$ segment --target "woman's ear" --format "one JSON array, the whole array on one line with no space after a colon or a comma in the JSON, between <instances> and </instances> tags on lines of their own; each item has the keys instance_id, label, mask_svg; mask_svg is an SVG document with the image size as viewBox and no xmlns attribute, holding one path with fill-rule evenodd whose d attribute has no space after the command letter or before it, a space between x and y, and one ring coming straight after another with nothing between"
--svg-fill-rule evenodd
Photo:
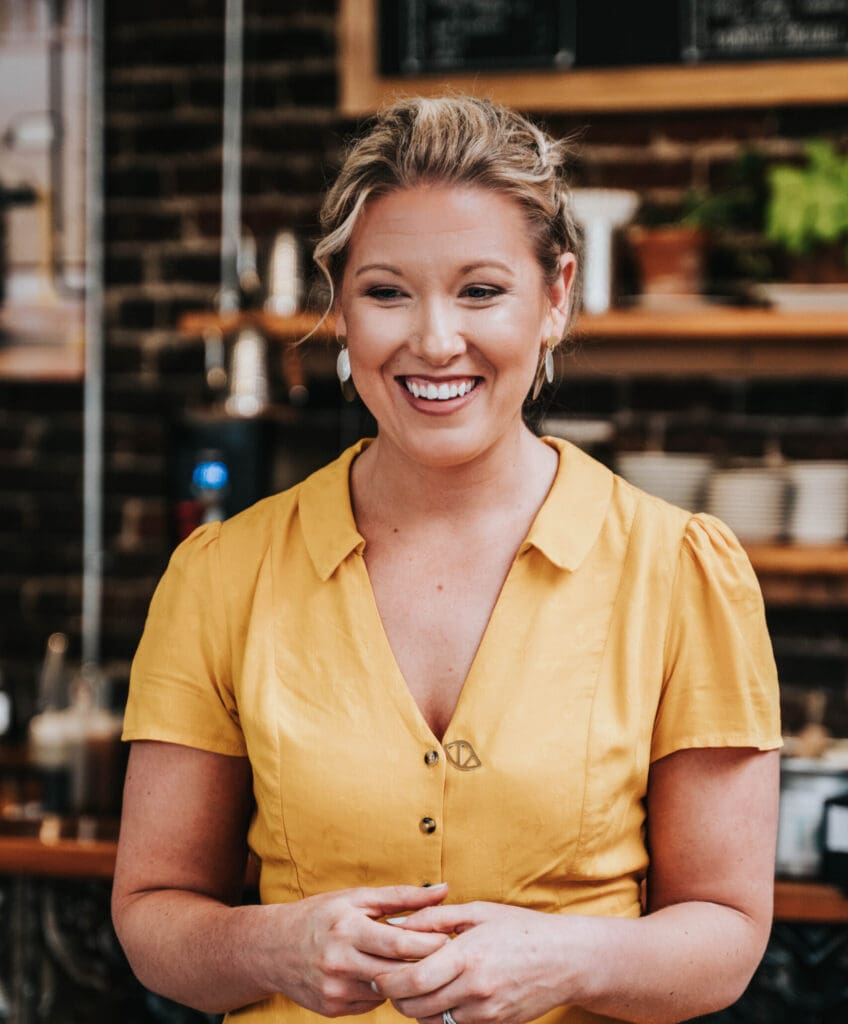
<instances>
[{"instance_id":1,"label":"woman's ear","mask_svg":"<svg viewBox=\"0 0 848 1024\"><path fill-rule=\"evenodd\" d=\"M555 281L549 288L549 297L551 305L549 316L549 328L545 336L563 337L568 320L572 293L576 270L576 258L573 253L567 252L560 255L560 271Z\"/></svg>"},{"instance_id":2,"label":"woman's ear","mask_svg":"<svg viewBox=\"0 0 848 1024\"><path fill-rule=\"evenodd\" d=\"M338 302L337 301L332 312L335 333L337 338L340 337L344 337L347 335L346 322L344 315Z\"/></svg>"}]
</instances>

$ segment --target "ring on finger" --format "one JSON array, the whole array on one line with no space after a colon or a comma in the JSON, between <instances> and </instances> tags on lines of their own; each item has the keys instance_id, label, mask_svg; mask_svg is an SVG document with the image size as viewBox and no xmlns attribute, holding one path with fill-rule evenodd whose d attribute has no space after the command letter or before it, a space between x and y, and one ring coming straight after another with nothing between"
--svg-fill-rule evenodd
<instances>
[{"instance_id":1,"label":"ring on finger","mask_svg":"<svg viewBox=\"0 0 848 1024\"><path fill-rule=\"evenodd\" d=\"M450 1009L443 1011L442 1016L443 1024L457 1024Z\"/></svg>"}]
</instances>

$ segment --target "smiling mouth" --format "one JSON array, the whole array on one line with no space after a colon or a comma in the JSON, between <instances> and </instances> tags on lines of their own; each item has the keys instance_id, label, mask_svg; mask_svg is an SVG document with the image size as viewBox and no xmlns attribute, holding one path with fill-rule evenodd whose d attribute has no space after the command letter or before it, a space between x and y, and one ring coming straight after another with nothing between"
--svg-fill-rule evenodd
<instances>
[{"instance_id":1,"label":"smiling mouth","mask_svg":"<svg viewBox=\"0 0 848 1024\"><path fill-rule=\"evenodd\" d=\"M431 401L446 401L466 395L477 386L482 378L476 377L459 378L450 381L437 383L433 381L420 378L403 376L398 378L408 392L416 398Z\"/></svg>"}]
</instances>

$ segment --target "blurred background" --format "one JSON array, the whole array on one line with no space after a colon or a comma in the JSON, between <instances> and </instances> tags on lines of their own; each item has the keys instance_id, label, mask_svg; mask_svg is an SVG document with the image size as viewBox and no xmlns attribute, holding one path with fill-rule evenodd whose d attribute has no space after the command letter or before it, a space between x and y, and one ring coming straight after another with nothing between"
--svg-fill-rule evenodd
<instances>
[{"instance_id":1,"label":"blurred background","mask_svg":"<svg viewBox=\"0 0 848 1024\"><path fill-rule=\"evenodd\" d=\"M203 1019L144 992L130 976L108 923L108 894L125 753L117 740L131 661L155 584L175 544L199 523L228 515L299 480L374 427L366 411L338 391L332 323L319 321L328 295L310 265L321 195L338 166L345 141L377 106L400 92L476 91L526 111L572 142L574 202L586 245L583 310L573 339L559 354L559 381L527 415L537 430L570 438L640 486L683 506L717 513L738 532L761 579L781 680L785 735L775 929L766 959L746 997L721 1020L826 1022L846 1019L848 991L848 719L848 0L666 0L650 5L502 0L176 0L106 5L95 0L0 0L0 1021L191 1021Z\"/></svg>"}]
</instances>

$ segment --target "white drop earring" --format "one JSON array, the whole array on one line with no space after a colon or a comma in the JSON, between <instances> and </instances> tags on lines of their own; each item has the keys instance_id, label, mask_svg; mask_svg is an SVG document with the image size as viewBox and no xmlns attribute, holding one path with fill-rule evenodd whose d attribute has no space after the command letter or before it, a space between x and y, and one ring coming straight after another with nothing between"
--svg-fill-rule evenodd
<instances>
[{"instance_id":1,"label":"white drop earring","mask_svg":"<svg viewBox=\"0 0 848 1024\"><path fill-rule=\"evenodd\" d=\"M346 343L346 338L342 335L338 340L341 346L336 363L336 369L342 393L346 401L353 401L356 395L355 388L351 378L352 374L349 353Z\"/></svg>"},{"instance_id":2,"label":"white drop earring","mask_svg":"<svg viewBox=\"0 0 848 1024\"><path fill-rule=\"evenodd\" d=\"M544 354L540 359L535 378L531 395L531 399L535 401L539 396L544 380L549 384L554 383L555 377L555 367L553 351L560 340L552 336L546 340Z\"/></svg>"},{"instance_id":3,"label":"white drop earring","mask_svg":"<svg viewBox=\"0 0 848 1024\"><path fill-rule=\"evenodd\" d=\"M344 339L339 339L342 345L337 357L336 368L338 378L341 384L347 383L351 377L351 368L349 355L349 351L344 343Z\"/></svg>"}]
</instances>

